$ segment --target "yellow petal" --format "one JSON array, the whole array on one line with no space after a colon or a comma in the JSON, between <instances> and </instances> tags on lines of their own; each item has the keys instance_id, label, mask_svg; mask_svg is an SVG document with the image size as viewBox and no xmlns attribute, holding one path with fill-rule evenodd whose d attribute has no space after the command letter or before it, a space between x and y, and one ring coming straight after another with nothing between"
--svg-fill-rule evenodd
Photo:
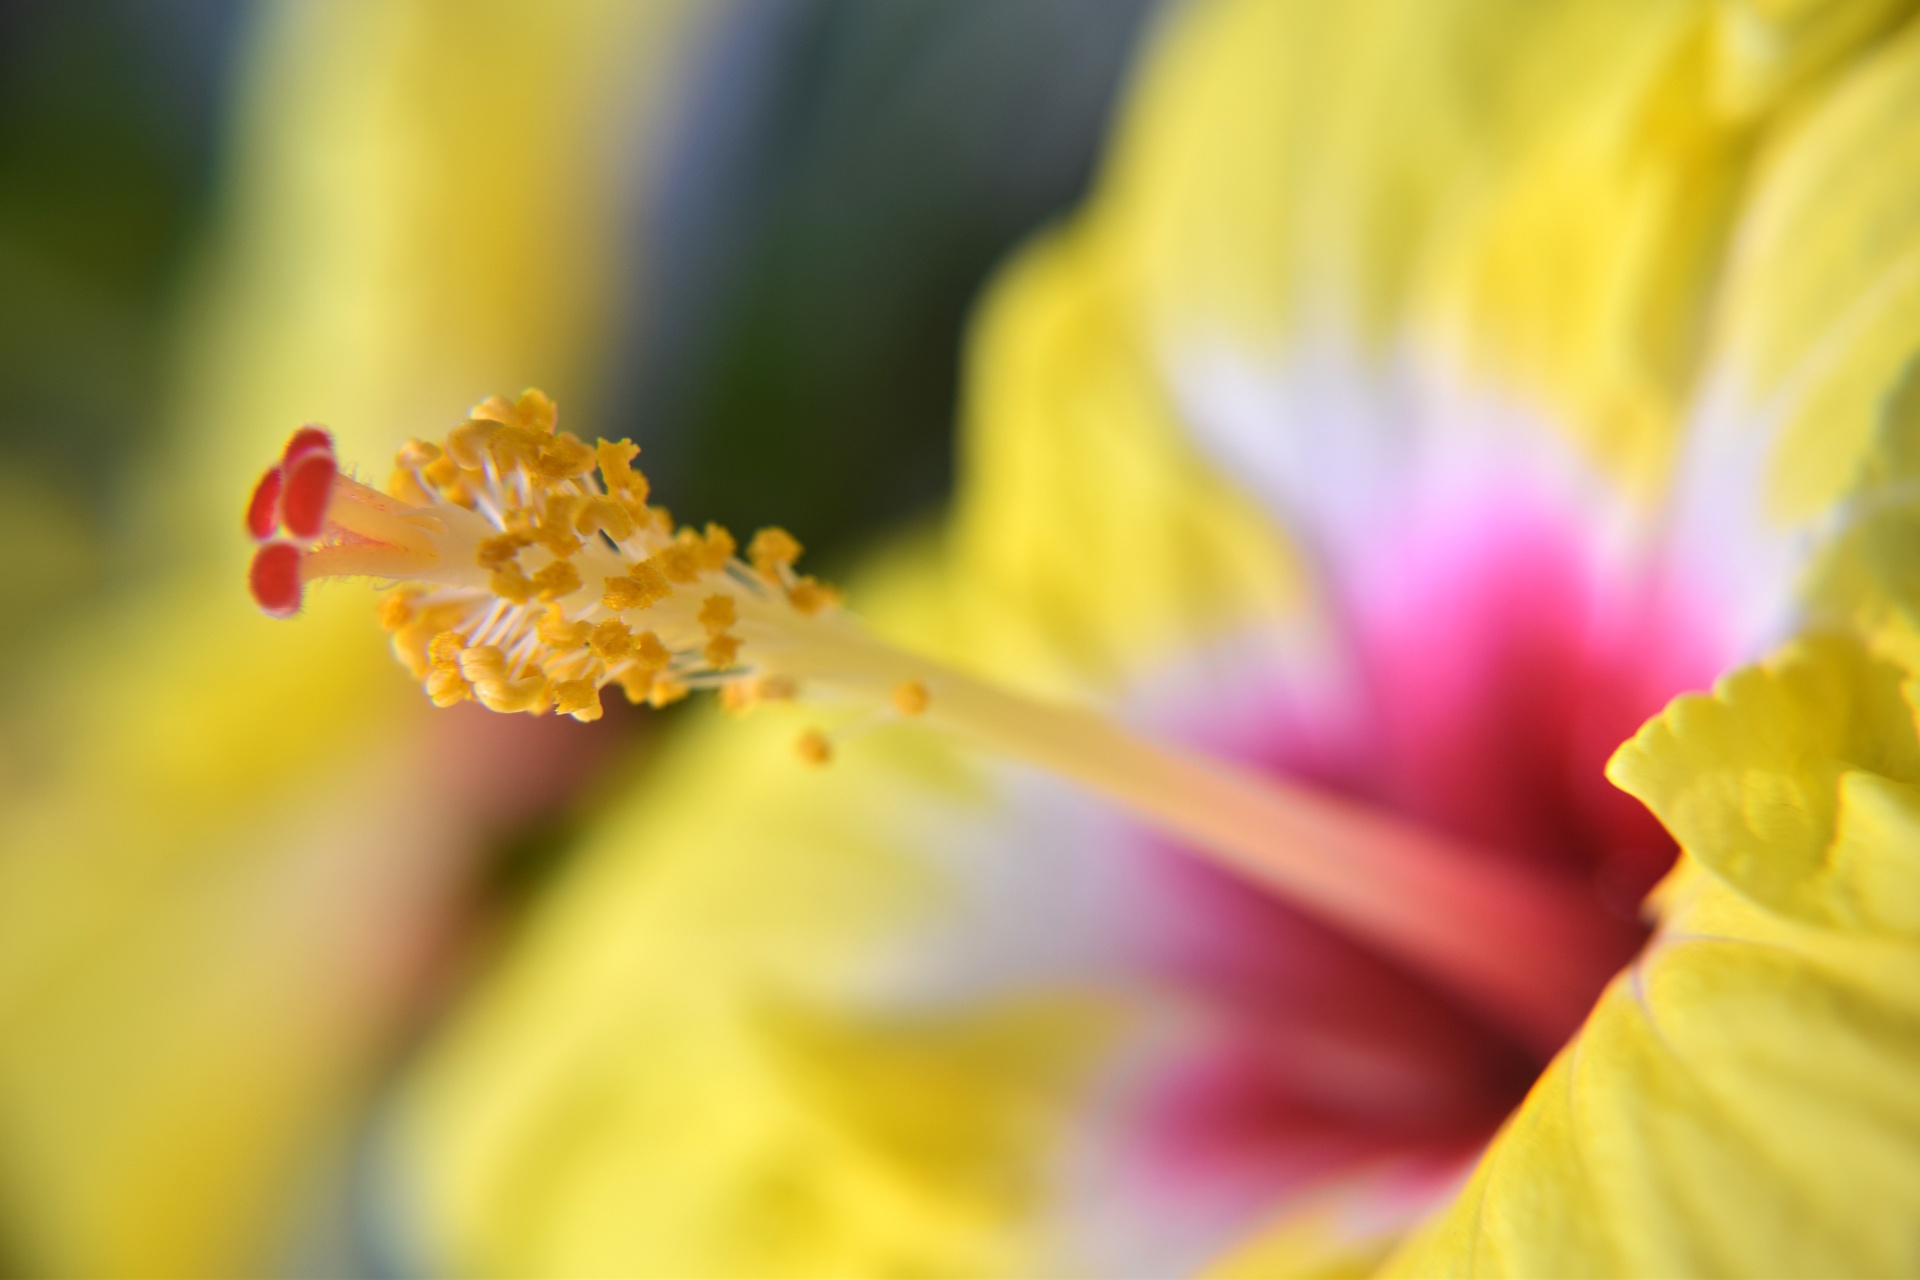
<instances>
[{"instance_id":1,"label":"yellow petal","mask_svg":"<svg viewBox=\"0 0 1920 1280\"><path fill-rule=\"evenodd\" d=\"M1711 696L1682 696L1619 751L1608 770L1613 781L1642 798L1696 859L1761 906L1794 919L1856 932L1920 934L1920 847L1902 840L1920 826L1920 745L1903 688L1908 673L1852 641L1831 637L1801 641L1765 667L1744 669L1720 681Z\"/></svg>"},{"instance_id":2,"label":"yellow petal","mask_svg":"<svg viewBox=\"0 0 1920 1280\"><path fill-rule=\"evenodd\" d=\"M1915 850L1920 844L1911 702L1898 681L1857 644L1835 641L1798 646L1775 662L1725 680L1712 699L1680 699L1617 757L1614 774L1676 826L1688 858L1662 891L1662 929L1647 956L1611 986L1574 1045L1556 1061L1488 1152L1462 1197L1394 1261L1403 1275L1907 1274L1920 1264L1920 1246L1910 1230L1920 1190L1920 952L1914 932Z\"/></svg>"},{"instance_id":3,"label":"yellow petal","mask_svg":"<svg viewBox=\"0 0 1920 1280\"><path fill-rule=\"evenodd\" d=\"M1107 246L1096 226L1039 241L1001 276L975 324L962 448L962 481L945 570L961 635L937 638L939 649L1000 676L1075 687L1120 678L1173 654L1205 646L1233 630L1295 616L1301 607L1301 576L1278 524L1204 462L1186 438L1141 331L1129 319Z\"/></svg>"}]
</instances>

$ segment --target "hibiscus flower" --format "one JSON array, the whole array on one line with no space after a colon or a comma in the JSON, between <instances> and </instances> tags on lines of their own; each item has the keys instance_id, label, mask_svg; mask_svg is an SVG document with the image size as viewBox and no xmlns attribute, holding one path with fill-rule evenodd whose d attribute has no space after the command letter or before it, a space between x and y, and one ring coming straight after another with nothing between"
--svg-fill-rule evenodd
<instances>
[{"instance_id":1,"label":"hibiscus flower","mask_svg":"<svg viewBox=\"0 0 1920 1280\"><path fill-rule=\"evenodd\" d=\"M1095 202L1009 267L977 321L960 503L948 530L898 551L853 585L854 625L828 588L796 573L792 538L677 527L652 505L628 444L574 440L541 395L484 402L441 443L409 446L388 495L343 477L324 433L298 435L254 495L255 597L286 613L308 577L361 573L406 579L381 612L434 700L593 717L608 686L657 703L712 685L735 711L798 701L804 770L778 706L692 732L644 793L605 817L582 858L397 1096L377 1167L382 1239L416 1265L508 1274L1160 1274L1220 1259L1251 1274L1391 1268L1413 1274L1888 1273L1920 1268L1919 950L1912 532L1920 309L1920 31L1892 6L1307 5L1193 4L1162 31Z\"/></svg>"}]
</instances>

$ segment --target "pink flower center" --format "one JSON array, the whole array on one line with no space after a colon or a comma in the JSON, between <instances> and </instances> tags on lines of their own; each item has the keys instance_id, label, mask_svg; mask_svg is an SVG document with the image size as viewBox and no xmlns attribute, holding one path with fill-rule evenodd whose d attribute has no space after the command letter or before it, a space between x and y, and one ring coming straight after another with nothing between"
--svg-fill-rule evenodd
<instances>
[{"instance_id":1,"label":"pink flower center","mask_svg":"<svg viewBox=\"0 0 1920 1280\"><path fill-rule=\"evenodd\" d=\"M1589 886L1591 912L1635 919L1641 898L1671 864L1676 848L1654 818L1602 776L1609 754L1676 692L1703 685L1721 665L1722 649L1668 586L1643 575L1626 584L1603 572L1588 540L1563 518L1502 500L1420 523L1422 536L1401 538L1345 577L1339 628L1351 695L1330 700L1292 678L1273 678L1232 714L1181 734L1205 750L1361 800L1521 863L1573 873ZM1544 1058L1418 971L1264 891L1159 843L1158 873L1175 904L1157 915L1152 955L1201 1028L1191 1046L1148 1092L1141 1166L1181 1186L1235 1184L1263 1199L1343 1171L1388 1161L1450 1170L1487 1140L1544 1067ZM1600 991L1597 985L1567 1011L1574 1026ZM1617 961L1625 966L1640 940L1626 932ZM1542 957L1513 954L1514 966L1537 964Z\"/></svg>"}]
</instances>

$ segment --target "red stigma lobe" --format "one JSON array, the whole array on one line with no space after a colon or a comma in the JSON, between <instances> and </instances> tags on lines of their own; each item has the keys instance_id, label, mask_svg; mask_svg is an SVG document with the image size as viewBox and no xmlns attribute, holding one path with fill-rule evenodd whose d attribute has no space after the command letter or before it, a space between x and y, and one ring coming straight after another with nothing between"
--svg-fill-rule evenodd
<instances>
[{"instance_id":1,"label":"red stigma lobe","mask_svg":"<svg viewBox=\"0 0 1920 1280\"><path fill-rule=\"evenodd\" d=\"M337 468L331 447L318 450L310 450L292 456L285 466L285 478L279 498L280 519L295 538L310 541L318 537L324 528L327 508Z\"/></svg>"},{"instance_id":2,"label":"red stigma lobe","mask_svg":"<svg viewBox=\"0 0 1920 1280\"><path fill-rule=\"evenodd\" d=\"M280 466L273 466L265 472L257 484L247 505L246 525L254 541L264 541L272 536L278 524L279 501L282 487L282 472Z\"/></svg>"},{"instance_id":3,"label":"red stigma lobe","mask_svg":"<svg viewBox=\"0 0 1920 1280\"><path fill-rule=\"evenodd\" d=\"M281 462L282 468L290 471L294 464L309 453L323 452L329 455L334 453L333 441L330 433L321 427L303 426L290 437L283 451Z\"/></svg>"},{"instance_id":4,"label":"red stigma lobe","mask_svg":"<svg viewBox=\"0 0 1920 1280\"><path fill-rule=\"evenodd\" d=\"M300 554L298 548L288 542L269 542L256 551L249 569L249 589L256 602L264 612L277 617L290 617L299 611L302 595L299 566Z\"/></svg>"}]
</instances>

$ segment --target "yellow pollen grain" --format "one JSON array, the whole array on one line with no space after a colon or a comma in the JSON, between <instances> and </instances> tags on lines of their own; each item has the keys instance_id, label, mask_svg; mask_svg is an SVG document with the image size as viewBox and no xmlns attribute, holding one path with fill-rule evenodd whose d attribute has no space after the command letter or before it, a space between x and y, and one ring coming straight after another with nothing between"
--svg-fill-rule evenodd
<instances>
[{"instance_id":1,"label":"yellow pollen grain","mask_svg":"<svg viewBox=\"0 0 1920 1280\"><path fill-rule=\"evenodd\" d=\"M442 499L460 506L470 508L476 504L473 491L466 481L457 462L453 458L443 455L421 468L421 475L439 494Z\"/></svg>"},{"instance_id":2,"label":"yellow pollen grain","mask_svg":"<svg viewBox=\"0 0 1920 1280\"><path fill-rule=\"evenodd\" d=\"M744 716L754 708L758 701L756 689L751 681L739 680L722 685L718 691L718 701L723 712L736 717Z\"/></svg>"},{"instance_id":3,"label":"yellow pollen grain","mask_svg":"<svg viewBox=\"0 0 1920 1280\"><path fill-rule=\"evenodd\" d=\"M424 680L432 669L427 656L427 650L432 634L430 630L415 624L396 631L391 638L391 648L397 660L417 679Z\"/></svg>"},{"instance_id":4,"label":"yellow pollen grain","mask_svg":"<svg viewBox=\"0 0 1920 1280\"><path fill-rule=\"evenodd\" d=\"M541 641L556 650L571 650L587 645L594 630L593 625L585 621L568 621L555 605L536 623L536 632Z\"/></svg>"},{"instance_id":5,"label":"yellow pollen grain","mask_svg":"<svg viewBox=\"0 0 1920 1280\"><path fill-rule=\"evenodd\" d=\"M507 672L507 663L504 653L499 647L491 645L482 645L465 648L458 656L458 669L463 676L477 685L483 682L504 680Z\"/></svg>"},{"instance_id":6,"label":"yellow pollen grain","mask_svg":"<svg viewBox=\"0 0 1920 1280\"><path fill-rule=\"evenodd\" d=\"M731 532L719 524L710 522L706 526L702 555L703 567L710 572L719 572L725 569L736 553L737 543Z\"/></svg>"},{"instance_id":7,"label":"yellow pollen grain","mask_svg":"<svg viewBox=\"0 0 1920 1280\"><path fill-rule=\"evenodd\" d=\"M781 570L790 568L802 552L801 545L786 530L776 527L769 527L758 530L749 545L748 557L756 571L769 580L777 580Z\"/></svg>"},{"instance_id":8,"label":"yellow pollen grain","mask_svg":"<svg viewBox=\"0 0 1920 1280\"><path fill-rule=\"evenodd\" d=\"M616 673L613 678L620 686L630 704L639 705L648 701L650 692L654 679L654 672L650 669L634 664L630 664Z\"/></svg>"},{"instance_id":9,"label":"yellow pollen grain","mask_svg":"<svg viewBox=\"0 0 1920 1280\"><path fill-rule=\"evenodd\" d=\"M630 464L640 451L629 439L616 441L600 440L596 448L596 454L601 474L610 493L637 503L645 503L650 487L643 474L634 469Z\"/></svg>"},{"instance_id":10,"label":"yellow pollen grain","mask_svg":"<svg viewBox=\"0 0 1920 1280\"><path fill-rule=\"evenodd\" d=\"M427 658L434 669L454 670L459 668L462 653L466 646L463 638L456 632L448 630L434 636L427 649Z\"/></svg>"},{"instance_id":11,"label":"yellow pollen grain","mask_svg":"<svg viewBox=\"0 0 1920 1280\"><path fill-rule=\"evenodd\" d=\"M737 622L737 610L734 598L726 594L716 594L705 598L698 616L698 621L710 635L724 631Z\"/></svg>"},{"instance_id":12,"label":"yellow pollen grain","mask_svg":"<svg viewBox=\"0 0 1920 1280\"><path fill-rule=\"evenodd\" d=\"M425 690L433 704L440 707L449 707L467 699L470 695L469 685L457 669L436 668L427 673L425 680Z\"/></svg>"},{"instance_id":13,"label":"yellow pollen grain","mask_svg":"<svg viewBox=\"0 0 1920 1280\"><path fill-rule=\"evenodd\" d=\"M575 436L564 432L542 441L530 463L530 470L535 476L553 482L575 479L593 470L596 464L596 450Z\"/></svg>"},{"instance_id":14,"label":"yellow pollen grain","mask_svg":"<svg viewBox=\"0 0 1920 1280\"><path fill-rule=\"evenodd\" d=\"M740 638L723 633L714 635L707 642L703 655L707 664L716 669L724 669L732 666L736 663L741 645Z\"/></svg>"},{"instance_id":15,"label":"yellow pollen grain","mask_svg":"<svg viewBox=\"0 0 1920 1280\"><path fill-rule=\"evenodd\" d=\"M396 467L390 474L386 490L390 496L416 506L431 505L435 499L421 483L412 470Z\"/></svg>"},{"instance_id":16,"label":"yellow pollen grain","mask_svg":"<svg viewBox=\"0 0 1920 1280\"><path fill-rule=\"evenodd\" d=\"M662 676L656 676L647 695L648 704L656 709L664 707L687 697L690 691L685 684Z\"/></svg>"},{"instance_id":17,"label":"yellow pollen grain","mask_svg":"<svg viewBox=\"0 0 1920 1280\"><path fill-rule=\"evenodd\" d=\"M683 535L650 559L670 582L684 585L698 581L702 574L702 549L697 535L689 535L683 530Z\"/></svg>"},{"instance_id":18,"label":"yellow pollen grain","mask_svg":"<svg viewBox=\"0 0 1920 1280\"><path fill-rule=\"evenodd\" d=\"M672 587L667 577L656 564L649 560L633 565L629 572L629 576L640 585L649 603L656 600L664 599L672 594Z\"/></svg>"},{"instance_id":19,"label":"yellow pollen grain","mask_svg":"<svg viewBox=\"0 0 1920 1280\"><path fill-rule=\"evenodd\" d=\"M544 510L532 521L530 533L536 542L557 557L566 558L578 552L584 545L574 533L574 519L585 500L585 495L570 493L554 493L548 496Z\"/></svg>"},{"instance_id":20,"label":"yellow pollen grain","mask_svg":"<svg viewBox=\"0 0 1920 1280\"><path fill-rule=\"evenodd\" d=\"M507 532L488 537L480 541L476 553L476 561L480 567L492 570L500 569L512 563L520 551L531 544L531 540L522 534L514 532Z\"/></svg>"},{"instance_id":21,"label":"yellow pollen grain","mask_svg":"<svg viewBox=\"0 0 1920 1280\"><path fill-rule=\"evenodd\" d=\"M832 760L833 752L831 743L820 730L810 728L802 732L795 741L795 750L800 759L808 765L819 767L825 766Z\"/></svg>"},{"instance_id":22,"label":"yellow pollen grain","mask_svg":"<svg viewBox=\"0 0 1920 1280\"><path fill-rule=\"evenodd\" d=\"M501 471L522 467L537 475L537 461L548 442L542 434L517 425L498 426L486 439L486 451Z\"/></svg>"},{"instance_id":23,"label":"yellow pollen grain","mask_svg":"<svg viewBox=\"0 0 1920 1280\"><path fill-rule=\"evenodd\" d=\"M627 509L614 499L599 495L582 498L578 512L573 517L573 527L579 534L589 536L603 532L617 542L632 537L635 522Z\"/></svg>"},{"instance_id":24,"label":"yellow pollen grain","mask_svg":"<svg viewBox=\"0 0 1920 1280\"><path fill-rule=\"evenodd\" d=\"M443 457L443 450L436 444L416 438L406 441L396 455L395 463L397 467L412 470L426 467Z\"/></svg>"},{"instance_id":25,"label":"yellow pollen grain","mask_svg":"<svg viewBox=\"0 0 1920 1280\"><path fill-rule=\"evenodd\" d=\"M551 686L544 676L534 674L515 680L474 680L474 692L478 700L490 710L505 713L545 711L551 698Z\"/></svg>"},{"instance_id":26,"label":"yellow pollen grain","mask_svg":"<svg viewBox=\"0 0 1920 1280\"><path fill-rule=\"evenodd\" d=\"M468 419L482 419L496 421L504 424L514 422L517 416L515 404L503 396L492 395L477 403L468 410Z\"/></svg>"},{"instance_id":27,"label":"yellow pollen grain","mask_svg":"<svg viewBox=\"0 0 1920 1280\"><path fill-rule=\"evenodd\" d=\"M631 567L629 574L623 577L604 579L605 590L602 600L604 607L616 612L647 607L671 595L671 587L662 573L649 562L642 562Z\"/></svg>"},{"instance_id":28,"label":"yellow pollen grain","mask_svg":"<svg viewBox=\"0 0 1920 1280\"><path fill-rule=\"evenodd\" d=\"M553 683L552 690L556 711L571 715L578 721L590 722L601 718L602 710L597 683L591 679L581 679Z\"/></svg>"},{"instance_id":29,"label":"yellow pollen grain","mask_svg":"<svg viewBox=\"0 0 1920 1280\"><path fill-rule=\"evenodd\" d=\"M390 632L399 630L412 620L415 614L414 602L419 598L417 593L404 590L395 590L387 593L380 600L377 613L379 624L383 629Z\"/></svg>"},{"instance_id":30,"label":"yellow pollen grain","mask_svg":"<svg viewBox=\"0 0 1920 1280\"><path fill-rule=\"evenodd\" d=\"M588 643L593 653L605 662L612 663L622 660L632 654L634 647L634 638L625 623L616 618L604 620L592 627Z\"/></svg>"},{"instance_id":31,"label":"yellow pollen grain","mask_svg":"<svg viewBox=\"0 0 1920 1280\"><path fill-rule=\"evenodd\" d=\"M537 590L538 598L544 601L553 601L579 590L583 584L578 571L569 563L563 560L556 560L533 575L532 581Z\"/></svg>"},{"instance_id":32,"label":"yellow pollen grain","mask_svg":"<svg viewBox=\"0 0 1920 1280\"><path fill-rule=\"evenodd\" d=\"M629 576L603 578L602 606L608 609L617 612L639 607L643 597L640 585Z\"/></svg>"},{"instance_id":33,"label":"yellow pollen grain","mask_svg":"<svg viewBox=\"0 0 1920 1280\"><path fill-rule=\"evenodd\" d=\"M492 571L489 576L489 588L493 594L511 603L524 604L533 600L539 588L515 563Z\"/></svg>"},{"instance_id":34,"label":"yellow pollen grain","mask_svg":"<svg viewBox=\"0 0 1920 1280\"><path fill-rule=\"evenodd\" d=\"M804 616L811 616L830 606L837 604L840 598L837 590L809 576L803 576L797 580L787 593L789 602Z\"/></svg>"},{"instance_id":35,"label":"yellow pollen grain","mask_svg":"<svg viewBox=\"0 0 1920 1280\"><path fill-rule=\"evenodd\" d=\"M459 466L475 472L483 468L486 458L486 447L493 437L504 429L501 422L490 419L470 419L454 427L448 434L445 448L447 457Z\"/></svg>"},{"instance_id":36,"label":"yellow pollen grain","mask_svg":"<svg viewBox=\"0 0 1920 1280\"><path fill-rule=\"evenodd\" d=\"M570 492L555 492L547 496L539 524L543 529L548 527L572 531L578 513L588 500L589 495Z\"/></svg>"},{"instance_id":37,"label":"yellow pollen grain","mask_svg":"<svg viewBox=\"0 0 1920 1280\"><path fill-rule=\"evenodd\" d=\"M557 429L558 409L554 401L538 388L526 388L513 406L514 420L524 427L550 435Z\"/></svg>"},{"instance_id":38,"label":"yellow pollen grain","mask_svg":"<svg viewBox=\"0 0 1920 1280\"><path fill-rule=\"evenodd\" d=\"M891 703L897 711L906 716L917 716L925 713L930 701L930 695L925 685L917 680L910 680L899 683L891 692Z\"/></svg>"},{"instance_id":39,"label":"yellow pollen grain","mask_svg":"<svg viewBox=\"0 0 1920 1280\"><path fill-rule=\"evenodd\" d=\"M653 631L644 631L635 636L632 650L634 658L642 665L652 670L660 670L670 665L672 654Z\"/></svg>"}]
</instances>

